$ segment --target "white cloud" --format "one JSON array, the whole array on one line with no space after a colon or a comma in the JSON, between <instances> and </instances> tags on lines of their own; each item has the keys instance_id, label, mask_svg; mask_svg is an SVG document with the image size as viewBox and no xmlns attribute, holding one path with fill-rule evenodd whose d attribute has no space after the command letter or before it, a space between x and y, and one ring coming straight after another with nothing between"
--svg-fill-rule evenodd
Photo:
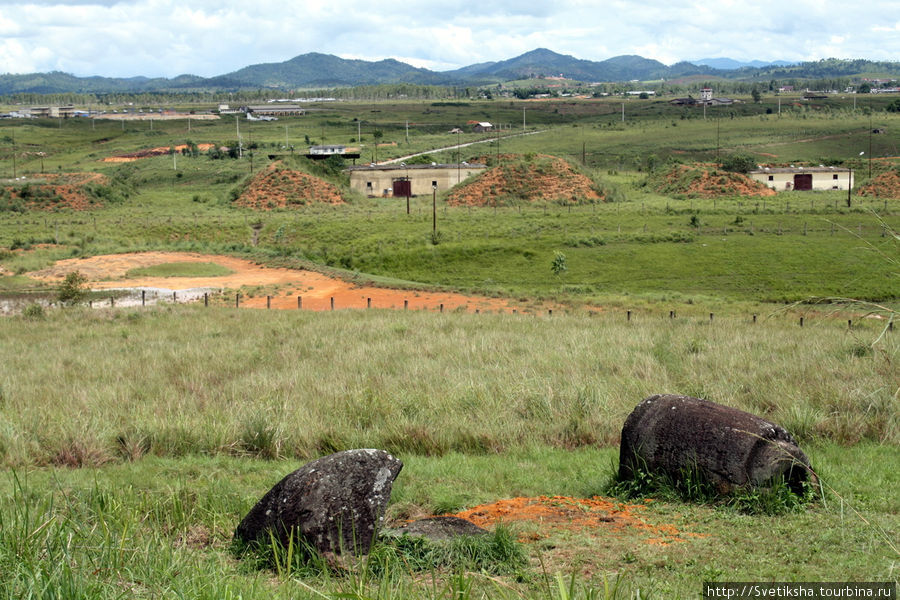
<instances>
[{"instance_id":1,"label":"white cloud","mask_svg":"<svg viewBox=\"0 0 900 600\"><path fill-rule=\"evenodd\" d=\"M895 61L900 54L900 22L885 21L882 16L896 13L894 0L863 0L854 4L851 23L841 16L847 7L832 0L761 1L748 4L737 0L633 1L562 0L554 3L514 0L474 3L469 0L450 0L437 4L430 0L344 1L306 0L298 6L286 6L281 0L257 0L252 3L222 0L67 0L19 2L0 0L0 72L63 70L79 75L146 76L172 76L186 72L207 76L222 74L253 64L283 61L310 51L371 60L391 57L421 67L444 70L479 62L504 60L541 46L587 60L602 60L621 54L637 54L667 63L706 57L729 57L741 60L805 60L834 56Z\"/></svg>"}]
</instances>

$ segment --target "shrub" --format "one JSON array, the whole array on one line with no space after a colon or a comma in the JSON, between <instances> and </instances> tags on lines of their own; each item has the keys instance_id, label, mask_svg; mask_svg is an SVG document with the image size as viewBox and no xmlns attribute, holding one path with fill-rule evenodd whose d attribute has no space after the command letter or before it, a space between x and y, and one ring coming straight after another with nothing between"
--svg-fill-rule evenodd
<instances>
[{"instance_id":1,"label":"shrub","mask_svg":"<svg viewBox=\"0 0 900 600\"><path fill-rule=\"evenodd\" d=\"M724 170L734 172L745 174L756 168L756 161L751 156L744 154L733 154L725 157L721 162L721 166Z\"/></svg>"},{"instance_id":2,"label":"shrub","mask_svg":"<svg viewBox=\"0 0 900 600\"><path fill-rule=\"evenodd\" d=\"M43 306L37 303L32 303L25 307L22 314L26 318L32 320L39 320L45 318L45 312Z\"/></svg>"},{"instance_id":3,"label":"shrub","mask_svg":"<svg viewBox=\"0 0 900 600\"><path fill-rule=\"evenodd\" d=\"M78 271L73 271L67 274L59 289L57 298L61 303L71 305L80 302L86 294L85 284L87 283L87 278Z\"/></svg>"}]
</instances>

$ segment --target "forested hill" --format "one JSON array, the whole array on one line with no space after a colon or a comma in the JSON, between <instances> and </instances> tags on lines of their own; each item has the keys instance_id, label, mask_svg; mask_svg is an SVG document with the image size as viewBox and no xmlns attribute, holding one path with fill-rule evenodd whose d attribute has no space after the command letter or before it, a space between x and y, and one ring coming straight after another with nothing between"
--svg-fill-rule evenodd
<instances>
[{"instance_id":1,"label":"forested hill","mask_svg":"<svg viewBox=\"0 0 900 600\"><path fill-rule=\"evenodd\" d=\"M283 62L258 64L212 78L184 75L169 79L140 77L125 78L79 77L60 72L0 75L0 95L27 94L182 92L212 92L267 89L288 91L300 89L394 84L472 86L501 83L512 80L558 76L586 82L660 81L694 76L744 81L853 79L872 78L900 78L900 62L876 62L860 59L828 59L791 65L776 65L723 69L683 62L668 66L654 60L632 55L614 57L603 61L589 61L543 49L537 49L508 60L475 64L454 71L438 72L415 67L393 59L377 61L350 60L319 53L304 54Z\"/></svg>"}]
</instances>

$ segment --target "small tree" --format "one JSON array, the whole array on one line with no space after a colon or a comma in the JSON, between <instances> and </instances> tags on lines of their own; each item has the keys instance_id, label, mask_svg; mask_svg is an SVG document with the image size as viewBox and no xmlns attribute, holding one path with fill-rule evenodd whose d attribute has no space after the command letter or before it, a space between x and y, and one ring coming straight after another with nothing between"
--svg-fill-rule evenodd
<instances>
[{"instance_id":1,"label":"small tree","mask_svg":"<svg viewBox=\"0 0 900 600\"><path fill-rule=\"evenodd\" d=\"M552 261L551 265L551 269L554 274L558 277L565 273L568 269L567 264L567 260L566 255L561 252L557 251Z\"/></svg>"},{"instance_id":2,"label":"small tree","mask_svg":"<svg viewBox=\"0 0 900 600\"><path fill-rule=\"evenodd\" d=\"M75 304L81 301L86 294L85 284L87 283L87 278L78 271L73 271L67 274L59 289L57 297L61 303L69 305Z\"/></svg>"}]
</instances>

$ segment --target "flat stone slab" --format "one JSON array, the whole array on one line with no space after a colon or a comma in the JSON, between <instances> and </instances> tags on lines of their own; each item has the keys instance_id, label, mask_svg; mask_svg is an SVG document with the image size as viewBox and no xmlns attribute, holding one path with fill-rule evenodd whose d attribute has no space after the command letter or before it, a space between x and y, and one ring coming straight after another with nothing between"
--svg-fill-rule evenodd
<instances>
[{"instance_id":1,"label":"flat stone slab","mask_svg":"<svg viewBox=\"0 0 900 600\"><path fill-rule=\"evenodd\" d=\"M441 541L463 536L470 536L487 535L489 531L465 519L452 516L438 516L417 520L398 528L392 529L387 532L391 536L409 535L415 537L423 537L433 541Z\"/></svg>"}]
</instances>

